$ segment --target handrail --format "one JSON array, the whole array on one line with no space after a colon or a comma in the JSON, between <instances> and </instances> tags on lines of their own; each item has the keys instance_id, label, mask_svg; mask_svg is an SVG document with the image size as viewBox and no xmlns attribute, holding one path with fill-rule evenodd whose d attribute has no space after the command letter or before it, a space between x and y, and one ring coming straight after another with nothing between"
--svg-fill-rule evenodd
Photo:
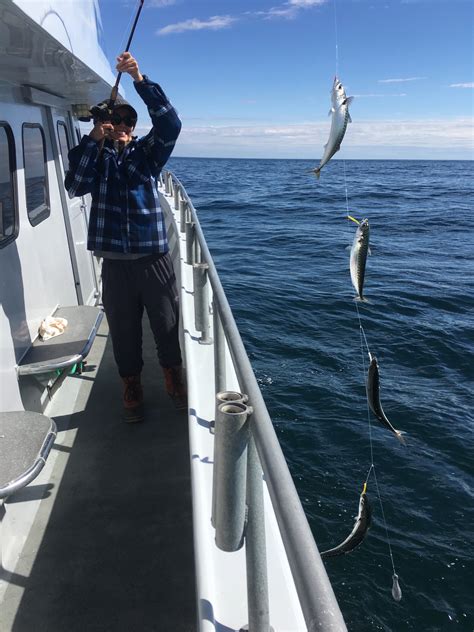
<instances>
[{"instance_id":1,"label":"handrail","mask_svg":"<svg viewBox=\"0 0 474 632\"><path fill-rule=\"evenodd\" d=\"M170 179L174 185L168 194L172 196L176 188L187 205L201 253L200 260L208 265L208 277L212 286L214 304L218 310L241 390L247 394L253 409L250 425L287 556L308 631L323 630L327 632L343 632L347 630L345 623L321 558L268 412L246 351L198 219L196 211L184 187L175 175L167 171L163 173L167 192Z\"/></svg>"}]
</instances>

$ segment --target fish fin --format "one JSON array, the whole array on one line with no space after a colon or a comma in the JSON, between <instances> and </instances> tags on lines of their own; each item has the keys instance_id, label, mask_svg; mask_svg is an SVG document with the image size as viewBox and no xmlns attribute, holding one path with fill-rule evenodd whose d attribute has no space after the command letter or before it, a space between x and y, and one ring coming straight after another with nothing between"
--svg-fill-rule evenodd
<instances>
[{"instance_id":1,"label":"fish fin","mask_svg":"<svg viewBox=\"0 0 474 632\"><path fill-rule=\"evenodd\" d=\"M368 255L372 255L372 252L370 246L368 249Z\"/></svg>"},{"instance_id":2,"label":"fish fin","mask_svg":"<svg viewBox=\"0 0 474 632\"><path fill-rule=\"evenodd\" d=\"M346 98L346 104L349 106L353 102L354 98L354 96L351 96Z\"/></svg>"},{"instance_id":3,"label":"fish fin","mask_svg":"<svg viewBox=\"0 0 474 632\"><path fill-rule=\"evenodd\" d=\"M320 177L320 167L318 167L311 170L310 169L310 173L314 174L317 178L318 180Z\"/></svg>"},{"instance_id":4,"label":"fish fin","mask_svg":"<svg viewBox=\"0 0 474 632\"><path fill-rule=\"evenodd\" d=\"M371 301L370 301L364 296L357 295L354 299L356 301L361 302L367 304L371 304Z\"/></svg>"},{"instance_id":5,"label":"fish fin","mask_svg":"<svg viewBox=\"0 0 474 632\"><path fill-rule=\"evenodd\" d=\"M334 107L331 107L328 113L328 116L330 116L336 111Z\"/></svg>"},{"instance_id":6,"label":"fish fin","mask_svg":"<svg viewBox=\"0 0 474 632\"><path fill-rule=\"evenodd\" d=\"M349 113L348 114L348 119L347 117L348 123L352 123L352 119Z\"/></svg>"}]
</instances>

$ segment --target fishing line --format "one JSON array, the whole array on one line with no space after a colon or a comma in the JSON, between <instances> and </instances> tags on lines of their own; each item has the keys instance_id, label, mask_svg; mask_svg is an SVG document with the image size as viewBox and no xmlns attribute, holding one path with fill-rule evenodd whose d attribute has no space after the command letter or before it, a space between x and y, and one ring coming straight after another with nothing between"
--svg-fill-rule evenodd
<instances>
[{"instance_id":1,"label":"fishing line","mask_svg":"<svg viewBox=\"0 0 474 632\"><path fill-rule=\"evenodd\" d=\"M121 38L118 51L116 53L115 58L119 56L123 52L126 39L130 31L131 26L135 15L139 5L140 0L137 0L134 5L133 9L126 27L123 32L122 38Z\"/></svg>"},{"instance_id":2,"label":"fishing line","mask_svg":"<svg viewBox=\"0 0 474 632\"><path fill-rule=\"evenodd\" d=\"M368 483L370 475L373 472L378 500L380 505L383 524L386 536L386 539L393 571L393 582L396 583L399 590L398 580L398 576L396 572L392 549L391 542L389 535L382 499L378 482L374 460L374 455L372 433L372 427L369 404L366 397L367 409L367 414L369 433L370 459L371 463L365 481L366 485ZM364 343L369 353L368 343L361 322L360 313L356 302L356 307L360 328L360 335L363 378L365 383L367 373L366 369L364 349ZM395 599L394 588L392 588L392 594Z\"/></svg>"},{"instance_id":3,"label":"fishing line","mask_svg":"<svg viewBox=\"0 0 474 632\"><path fill-rule=\"evenodd\" d=\"M335 36L335 52L336 68L335 72L336 78L338 75L339 56L338 47L338 38L337 17L337 13L336 0L334 0L333 4L334 8L334 14Z\"/></svg>"},{"instance_id":4,"label":"fishing line","mask_svg":"<svg viewBox=\"0 0 474 632\"><path fill-rule=\"evenodd\" d=\"M375 469L375 465L373 468L374 478L376 485L377 493L382 514L384 527L386 535L387 542L392 565L393 573L396 574L396 571L392 551L391 542L389 537L387 525L385 517L385 514L382 501L379 487Z\"/></svg>"},{"instance_id":5,"label":"fishing line","mask_svg":"<svg viewBox=\"0 0 474 632\"><path fill-rule=\"evenodd\" d=\"M377 496L381 510L382 520L384 527L393 573L392 597L398 601L401 599L401 592L398 581L398 576L396 572L391 543L388 530L382 499L378 482L374 460L374 453L372 431L372 426L369 403L367 395L367 373L365 360L364 345L370 358L371 356L370 349L365 331L363 326L360 312L357 300L354 300L355 304L360 334L360 348L361 352L363 377L366 393L366 401L369 435L370 457L370 466L365 479L365 485L367 486L372 471L374 477ZM335 45L336 67L336 78L338 75L339 58L338 41L338 34L337 11L336 0L333 0L334 10ZM349 220L351 219L349 211L347 177L345 160L343 160L343 170L346 211Z\"/></svg>"}]
</instances>

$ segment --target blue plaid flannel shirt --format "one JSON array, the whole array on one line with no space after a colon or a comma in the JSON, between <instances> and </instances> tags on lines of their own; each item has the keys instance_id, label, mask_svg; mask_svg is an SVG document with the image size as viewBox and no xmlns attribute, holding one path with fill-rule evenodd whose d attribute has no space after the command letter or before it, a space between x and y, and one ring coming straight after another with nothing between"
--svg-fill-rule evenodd
<instances>
[{"instance_id":1,"label":"blue plaid flannel shirt","mask_svg":"<svg viewBox=\"0 0 474 632\"><path fill-rule=\"evenodd\" d=\"M99 144L88 136L84 136L79 144L69 152L69 170L66 175L65 185L70 198L91 194L92 198L88 235L88 249L106 252L150 254L168 252L168 246L164 219L157 190L157 178L172 152L181 128L181 123L175 110L158 84L154 83L145 76L143 82L133 84L147 106L153 126L149 133L138 140L132 140L119 155L110 141L105 141L103 151L99 153Z\"/></svg>"}]
</instances>

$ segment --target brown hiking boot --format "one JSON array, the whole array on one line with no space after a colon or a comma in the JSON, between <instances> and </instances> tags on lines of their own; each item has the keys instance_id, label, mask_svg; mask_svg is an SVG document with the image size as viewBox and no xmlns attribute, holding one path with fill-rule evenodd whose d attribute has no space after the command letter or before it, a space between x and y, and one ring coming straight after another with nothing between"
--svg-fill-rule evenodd
<instances>
[{"instance_id":1,"label":"brown hiking boot","mask_svg":"<svg viewBox=\"0 0 474 632\"><path fill-rule=\"evenodd\" d=\"M143 392L140 379L140 375L122 378L124 385L123 403L124 407L124 421L128 423L135 423L143 421L144 417L143 396Z\"/></svg>"},{"instance_id":2,"label":"brown hiking boot","mask_svg":"<svg viewBox=\"0 0 474 632\"><path fill-rule=\"evenodd\" d=\"M175 405L178 410L182 410L187 409L187 390L185 385L182 364L174 367L163 367L166 390L169 396L172 398Z\"/></svg>"}]
</instances>

